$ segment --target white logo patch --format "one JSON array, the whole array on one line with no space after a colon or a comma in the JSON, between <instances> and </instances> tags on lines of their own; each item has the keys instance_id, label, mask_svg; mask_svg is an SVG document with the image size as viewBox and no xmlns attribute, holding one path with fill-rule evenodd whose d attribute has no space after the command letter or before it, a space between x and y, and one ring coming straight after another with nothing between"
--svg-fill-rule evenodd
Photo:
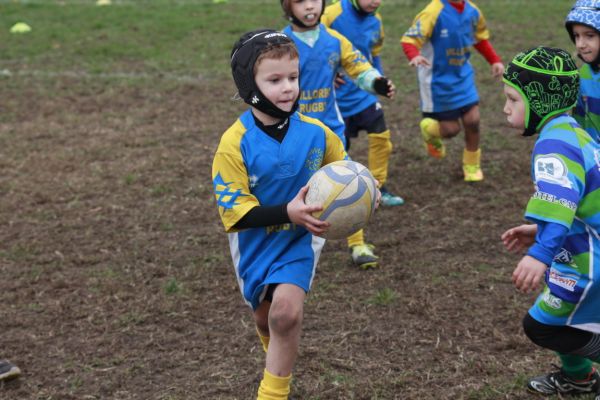
<instances>
[{"instance_id":1,"label":"white logo patch","mask_svg":"<svg viewBox=\"0 0 600 400\"><path fill-rule=\"evenodd\" d=\"M554 309L560 309L562 305L562 301L561 299L554 296L548 292L545 292L543 295L542 300L550 307Z\"/></svg>"},{"instance_id":2,"label":"white logo patch","mask_svg":"<svg viewBox=\"0 0 600 400\"><path fill-rule=\"evenodd\" d=\"M571 189L572 185L568 178L568 169L562 160L556 155L551 154L549 155L536 156L534 170L536 182L543 181L562 186Z\"/></svg>"},{"instance_id":3,"label":"white logo patch","mask_svg":"<svg viewBox=\"0 0 600 400\"><path fill-rule=\"evenodd\" d=\"M254 96L251 100L252 104L255 104L259 102L259 98L256 96Z\"/></svg>"}]
</instances>

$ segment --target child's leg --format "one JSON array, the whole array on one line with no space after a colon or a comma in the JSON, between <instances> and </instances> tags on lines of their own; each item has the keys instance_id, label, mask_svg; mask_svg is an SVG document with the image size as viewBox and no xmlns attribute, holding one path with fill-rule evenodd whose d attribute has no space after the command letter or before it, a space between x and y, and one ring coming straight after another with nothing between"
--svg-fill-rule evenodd
<instances>
[{"instance_id":1,"label":"child's leg","mask_svg":"<svg viewBox=\"0 0 600 400\"><path fill-rule=\"evenodd\" d=\"M465 132L465 147L467 151L474 152L479 149L480 133L480 113L478 105L474 105L462 116L462 120Z\"/></svg>"},{"instance_id":2,"label":"child's leg","mask_svg":"<svg viewBox=\"0 0 600 400\"><path fill-rule=\"evenodd\" d=\"M474 105L463 115L462 120L465 132L465 148L463 152L463 169L465 181L474 182L483 180L483 175L480 164L481 156L481 151L479 147L480 136L479 123L480 117L478 105Z\"/></svg>"},{"instance_id":3,"label":"child's leg","mask_svg":"<svg viewBox=\"0 0 600 400\"><path fill-rule=\"evenodd\" d=\"M432 157L440 159L445 157L446 151L442 138L450 138L457 135L460 131L461 127L458 119L441 119L439 120L435 118L447 118L447 116L442 113L438 113L435 117L426 117L420 121L420 125L421 133L424 140L427 151Z\"/></svg>"},{"instance_id":4,"label":"child's leg","mask_svg":"<svg viewBox=\"0 0 600 400\"><path fill-rule=\"evenodd\" d=\"M266 366L263 379L260 384L258 391L258 400L286 400L290 390L291 372L297 356L303 316L303 307L306 294L302 288L291 284L278 284L274 292L268 315L268 321L270 337L266 360Z\"/></svg>"},{"instance_id":5,"label":"child's leg","mask_svg":"<svg viewBox=\"0 0 600 400\"><path fill-rule=\"evenodd\" d=\"M551 326L539 322L527 314L523 321L524 332L535 343L540 346L557 352L561 359L562 365L561 369L531 379L528 384L530 390L545 394L568 394L595 393L600 390L600 376L592 365L592 360L599 361L600 355L600 335L567 326Z\"/></svg>"},{"instance_id":6,"label":"child's leg","mask_svg":"<svg viewBox=\"0 0 600 400\"><path fill-rule=\"evenodd\" d=\"M348 246L350 250L352 259L355 264L363 269L375 268L377 265L378 256L375 255L373 251L374 245L366 244L364 240L364 231L361 229L347 238Z\"/></svg>"},{"instance_id":7,"label":"child's leg","mask_svg":"<svg viewBox=\"0 0 600 400\"><path fill-rule=\"evenodd\" d=\"M259 306L254 313L254 317L256 325L256 329L264 351L267 352L270 340L270 336L268 322L268 315L271 304L271 301L263 301Z\"/></svg>"}]
</instances>

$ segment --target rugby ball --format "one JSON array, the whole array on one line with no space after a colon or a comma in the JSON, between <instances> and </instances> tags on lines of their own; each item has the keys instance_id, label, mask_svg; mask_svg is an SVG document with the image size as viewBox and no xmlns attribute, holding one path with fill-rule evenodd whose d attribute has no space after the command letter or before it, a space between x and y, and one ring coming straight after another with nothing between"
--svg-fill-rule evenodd
<instances>
[{"instance_id":1,"label":"rugby ball","mask_svg":"<svg viewBox=\"0 0 600 400\"><path fill-rule=\"evenodd\" d=\"M360 163L349 160L342 160L325 165L311 177L308 183L309 188L305 200L306 205L321 205L324 210L313 213L313 216L323 221L330 222L330 227L322 237L329 239L336 239L345 238L365 227L375 210L377 194L377 187L376 182L370 171Z\"/></svg>"}]
</instances>

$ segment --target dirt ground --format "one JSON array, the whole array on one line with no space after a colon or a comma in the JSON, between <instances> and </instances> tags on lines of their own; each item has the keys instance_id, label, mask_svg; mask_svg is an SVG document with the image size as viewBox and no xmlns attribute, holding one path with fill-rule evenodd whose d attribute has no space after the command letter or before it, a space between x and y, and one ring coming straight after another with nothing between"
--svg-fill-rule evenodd
<instances>
[{"instance_id":1,"label":"dirt ground","mask_svg":"<svg viewBox=\"0 0 600 400\"><path fill-rule=\"evenodd\" d=\"M231 101L232 84L161 82L143 87L129 83L106 85L100 80L59 77L51 81L16 75L14 80L29 80L29 85L4 83L0 110L0 285L1 357L9 358L23 369L21 378L0 385L0 399L252 399L264 367L264 356L253 328L252 318L239 293L224 234L212 196L210 169L219 136L245 107ZM343 240L327 243L306 307L303 335L292 387L293 399L529 399L522 385L527 376L550 369L553 356L536 348L524 337L519 323L534 297L516 293L509 279L518 258L503 251L499 237L504 230L520 222L531 188L528 157L532 142L505 128L500 90L482 98L483 163L486 180L480 184L464 184L461 174L462 135L449 142L448 158L439 161L427 158L418 135L418 113L415 95L402 94L384 107L395 145L388 186L407 199L404 207L379 209L367 231L367 240L375 244L382 263L379 270L361 271L352 265ZM366 138L353 142L352 157L366 163Z\"/></svg>"}]
</instances>

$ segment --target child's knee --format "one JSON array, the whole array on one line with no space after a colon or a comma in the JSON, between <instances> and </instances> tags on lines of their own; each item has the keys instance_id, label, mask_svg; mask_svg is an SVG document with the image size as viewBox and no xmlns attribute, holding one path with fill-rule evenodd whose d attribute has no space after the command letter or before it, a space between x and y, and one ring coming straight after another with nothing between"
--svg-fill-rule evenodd
<instances>
[{"instance_id":1,"label":"child's knee","mask_svg":"<svg viewBox=\"0 0 600 400\"><path fill-rule=\"evenodd\" d=\"M296 304L288 299L284 298L280 298L272 303L269 315L269 324L270 330L282 334L288 333L300 328L302 322L303 310L302 304Z\"/></svg>"},{"instance_id":2,"label":"child's knee","mask_svg":"<svg viewBox=\"0 0 600 400\"><path fill-rule=\"evenodd\" d=\"M460 124L456 121L443 121L440 125L441 136L445 138L451 138L458 135L460 133L461 129Z\"/></svg>"}]
</instances>

